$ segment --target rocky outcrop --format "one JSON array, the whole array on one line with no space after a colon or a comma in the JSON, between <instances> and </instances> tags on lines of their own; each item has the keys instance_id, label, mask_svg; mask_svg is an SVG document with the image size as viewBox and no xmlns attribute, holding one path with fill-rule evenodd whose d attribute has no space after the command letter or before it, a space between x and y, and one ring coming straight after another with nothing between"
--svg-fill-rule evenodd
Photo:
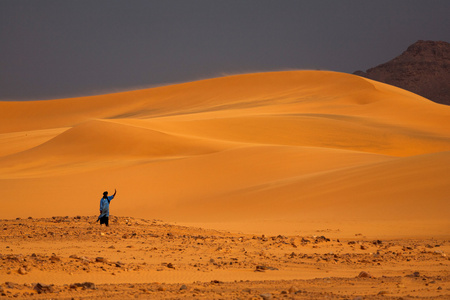
<instances>
[{"instance_id":1,"label":"rocky outcrop","mask_svg":"<svg viewBox=\"0 0 450 300\"><path fill-rule=\"evenodd\" d=\"M424 41L420 40L410 46L399 56L381 65L369 69L365 72L361 71L354 72L354 74L364 77L396 86L415 93L435 102L443 104L450 105L450 43L439 41Z\"/></svg>"}]
</instances>

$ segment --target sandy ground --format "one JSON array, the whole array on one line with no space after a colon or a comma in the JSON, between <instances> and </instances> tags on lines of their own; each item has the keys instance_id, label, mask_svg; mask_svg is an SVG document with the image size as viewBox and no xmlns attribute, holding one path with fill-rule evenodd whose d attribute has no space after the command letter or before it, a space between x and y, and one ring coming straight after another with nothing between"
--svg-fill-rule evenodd
<instances>
[{"instance_id":1,"label":"sandy ground","mask_svg":"<svg viewBox=\"0 0 450 300\"><path fill-rule=\"evenodd\" d=\"M125 217L111 217L110 228L95 223L96 217L75 216L40 219L0 220L0 296L14 298L51 299L138 298L161 299L321 299L329 298L334 299L448 299L450 295L450 262L447 254L450 250L450 241L443 239L368 239L359 234L343 239L328 238L326 233L320 232L313 236L271 236L236 233L175 225L156 220L148 220Z\"/></svg>"},{"instance_id":2,"label":"sandy ground","mask_svg":"<svg viewBox=\"0 0 450 300\"><path fill-rule=\"evenodd\" d=\"M331 297L344 299L400 297L448 298L448 245L450 231L450 107L438 104L404 90L349 74L323 71L289 71L238 75L123 93L46 101L0 102L0 217L2 221L0 248L0 295L42 298L129 298L261 298L265 293L277 298L315 299ZM114 219L110 228L100 228L92 216L97 215L102 192L119 191L111 204L111 214L132 217ZM371 273L371 277L357 277L362 271Z\"/></svg>"}]
</instances>

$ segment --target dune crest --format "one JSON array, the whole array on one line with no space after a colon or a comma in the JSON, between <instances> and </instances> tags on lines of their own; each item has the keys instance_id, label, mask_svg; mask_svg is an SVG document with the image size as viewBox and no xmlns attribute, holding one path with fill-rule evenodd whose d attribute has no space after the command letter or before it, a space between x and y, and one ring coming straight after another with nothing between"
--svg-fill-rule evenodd
<instances>
[{"instance_id":1,"label":"dune crest","mask_svg":"<svg viewBox=\"0 0 450 300\"><path fill-rule=\"evenodd\" d=\"M441 235L450 234L441 229L443 223L449 225L450 208L446 196L450 191L450 179L446 175L450 169L450 107L439 105L407 91L353 75L321 71L289 71L239 75L142 90L90 97L28 102L0 102L0 188L3 192L1 218L97 213L98 198L103 190L116 188L121 192L112 209L113 213L191 223L221 223L253 221L268 229L275 226L281 220L290 224L278 229L293 232L292 223L308 220L325 221L333 227L345 227L349 221L388 222L406 222L413 218L420 224ZM405 228L397 234L409 234L410 230Z\"/></svg>"}]
</instances>

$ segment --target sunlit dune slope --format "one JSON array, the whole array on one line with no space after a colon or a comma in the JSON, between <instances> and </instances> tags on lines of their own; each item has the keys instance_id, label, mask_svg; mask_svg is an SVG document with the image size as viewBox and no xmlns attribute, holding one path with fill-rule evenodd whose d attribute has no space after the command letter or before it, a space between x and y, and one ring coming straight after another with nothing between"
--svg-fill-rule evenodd
<instances>
[{"instance_id":1,"label":"sunlit dune slope","mask_svg":"<svg viewBox=\"0 0 450 300\"><path fill-rule=\"evenodd\" d=\"M449 167L450 139L450 109L403 90L348 74L319 71L293 71L239 75L143 90L91 97L29 102L0 102L0 187L2 193L0 217L64 215L69 214L96 214L102 190L118 188L119 194L112 207L112 213L183 222L236 222L269 220L263 226L271 226L280 221L326 220L336 225L350 221L407 221L411 218L432 230L436 229L435 222L449 225L450 208L446 196L450 191Z\"/></svg>"}]
</instances>

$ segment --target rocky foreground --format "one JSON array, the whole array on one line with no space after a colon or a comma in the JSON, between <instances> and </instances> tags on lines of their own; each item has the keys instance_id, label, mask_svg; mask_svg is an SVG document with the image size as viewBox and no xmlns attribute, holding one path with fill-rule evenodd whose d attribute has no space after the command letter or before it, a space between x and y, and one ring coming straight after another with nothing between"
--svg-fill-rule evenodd
<instances>
[{"instance_id":1,"label":"rocky foreground","mask_svg":"<svg viewBox=\"0 0 450 300\"><path fill-rule=\"evenodd\" d=\"M226 232L174 225L157 220L147 220L124 217L112 217L110 228L102 227L96 222L96 217L77 216L33 219L0 220L0 297L10 298L55 299L141 298L162 299L342 299L450 299L450 262L447 254L450 250L450 241L441 239L418 239L374 240L357 233L353 239L331 239L318 232L317 236L257 236L250 234Z\"/></svg>"}]
</instances>

